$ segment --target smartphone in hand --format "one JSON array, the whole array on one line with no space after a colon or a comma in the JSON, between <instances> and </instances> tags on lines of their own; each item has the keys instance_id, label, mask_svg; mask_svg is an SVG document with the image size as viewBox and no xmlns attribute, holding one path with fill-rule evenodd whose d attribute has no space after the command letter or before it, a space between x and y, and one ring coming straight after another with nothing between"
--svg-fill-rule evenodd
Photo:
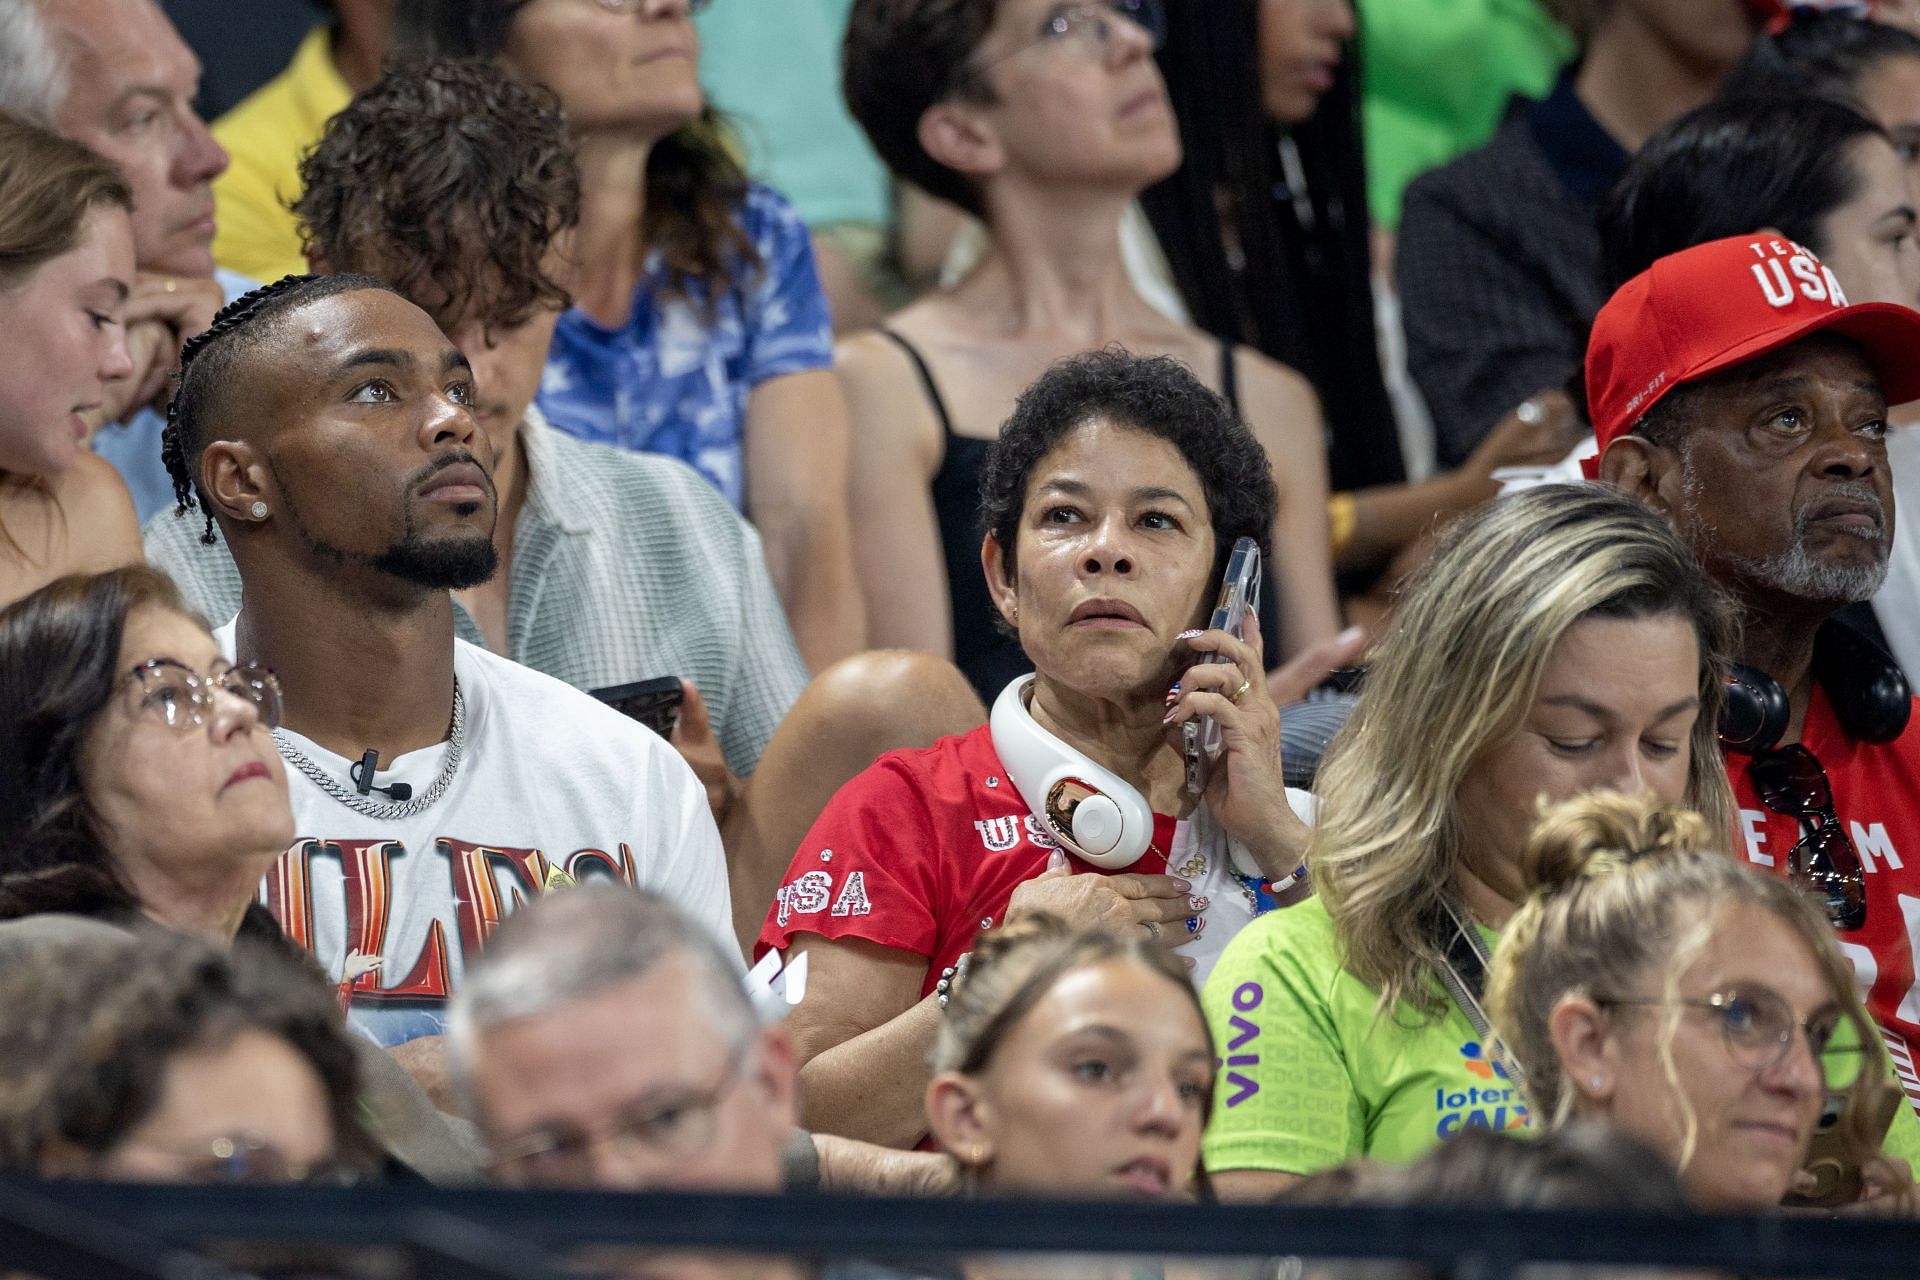
<instances>
[{"instance_id":1,"label":"smartphone in hand","mask_svg":"<svg viewBox=\"0 0 1920 1280\"><path fill-rule=\"evenodd\" d=\"M664 737L670 736L676 726L683 691L679 677L667 676L590 691L591 695Z\"/></svg>"},{"instance_id":2,"label":"smartphone in hand","mask_svg":"<svg viewBox=\"0 0 1920 1280\"><path fill-rule=\"evenodd\" d=\"M1251 537L1238 538L1230 555L1208 629L1226 630L1237 638L1246 639L1249 621L1258 614L1262 581L1261 555L1258 544ZM1223 746L1222 730L1211 716L1199 716L1183 725L1183 750L1186 766L1185 786L1190 796L1202 795ZM1227 661L1224 655L1209 653L1200 656L1197 665Z\"/></svg>"}]
</instances>

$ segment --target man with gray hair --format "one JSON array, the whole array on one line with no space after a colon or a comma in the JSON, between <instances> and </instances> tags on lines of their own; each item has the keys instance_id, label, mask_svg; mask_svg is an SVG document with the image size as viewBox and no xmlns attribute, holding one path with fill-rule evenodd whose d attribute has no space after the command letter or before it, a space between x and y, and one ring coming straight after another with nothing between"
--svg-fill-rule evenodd
<instances>
[{"instance_id":1,"label":"man with gray hair","mask_svg":"<svg viewBox=\"0 0 1920 1280\"><path fill-rule=\"evenodd\" d=\"M798 1131L797 1057L786 1027L761 1019L734 963L703 927L659 895L606 882L548 893L505 919L467 973L451 1014L448 1065L487 1147L493 1176L509 1185L619 1189L664 1188L771 1192L809 1188L911 1194L946 1190L955 1170L943 1157L890 1150Z\"/></svg>"},{"instance_id":2,"label":"man with gray hair","mask_svg":"<svg viewBox=\"0 0 1920 1280\"><path fill-rule=\"evenodd\" d=\"M251 283L215 270L211 249L215 228L212 183L229 161L194 110L201 65L154 0L0 0L0 108L36 121L116 162L133 188L137 279L125 311L128 347L135 366L132 376L108 385L105 408L93 447L120 470L143 521L173 500L158 445L170 383L184 339L205 329L227 298L248 291Z\"/></svg>"},{"instance_id":3,"label":"man with gray hair","mask_svg":"<svg viewBox=\"0 0 1920 1280\"><path fill-rule=\"evenodd\" d=\"M1589 408L1600 451L1587 473L1621 488L1667 518L1714 578L1742 604L1745 624L1720 732L1748 859L1811 890L1832 920L1910 1096L1920 1100L1920 993L1909 921L1920 894L1920 730L1910 726L1913 698L1898 668L1883 650L1833 617L1845 604L1871 598L1886 574L1895 509L1886 444L1888 405L1920 399L1920 313L1889 303L1848 304L1834 274L1803 247L1778 235L1758 232L1700 244L1663 258L1620 288L1594 320L1586 365Z\"/></svg>"}]
</instances>

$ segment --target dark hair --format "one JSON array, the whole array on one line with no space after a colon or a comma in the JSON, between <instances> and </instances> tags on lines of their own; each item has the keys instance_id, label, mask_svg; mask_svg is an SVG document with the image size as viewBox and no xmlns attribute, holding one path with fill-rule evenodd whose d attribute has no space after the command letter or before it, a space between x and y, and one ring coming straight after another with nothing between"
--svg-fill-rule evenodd
<instances>
[{"instance_id":1,"label":"dark hair","mask_svg":"<svg viewBox=\"0 0 1920 1280\"><path fill-rule=\"evenodd\" d=\"M156 607L192 616L170 578L143 565L60 579L0 610L0 920L58 910L90 915L131 914L137 910L136 896L115 869L105 833L84 789L79 763L88 733L121 685L120 650L127 622L136 609Z\"/></svg>"},{"instance_id":2,"label":"dark hair","mask_svg":"<svg viewBox=\"0 0 1920 1280\"><path fill-rule=\"evenodd\" d=\"M49 260L74 248L87 217L96 207L111 206L132 212L132 190L118 167L84 146L11 114L0 111L0 288L8 288Z\"/></svg>"},{"instance_id":3,"label":"dark hair","mask_svg":"<svg viewBox=\"0 0 1920 1280\"><path fill-rule=\"evenodd\" d=\"M442 60L393 65L328 123L323 138L301 163L302 194L292 207L302 224L303 239L333 270L374 272L447 326L466 317L490 327L515 327L539 309L565 309L572 298L544 269L553 238L579 221L579 179L558 101L544 88L522 84L486 62Z\"/></svg>"},{"instance_id":4,"label":"dark hair","mask_svg":"<svg viewBox=\"0 0 1920 1280\"><path fill-rule=\"evenodd\" d=\"M1221 572L1237 538L1249 536L1259 542L1264 558L1271 559L1271 531L1278 500L1270 461L1263 447L1224 399L1203 385L1184 364L1168 356L1138 357L1117 346L1057 361L1025 390L986 455L980 481L981 527L996 538L1011 564L1031 471L1071 433L1095 420L1103 420L1165 440L1175 448L1199 478L1216 539L1215 574Z\"/></svg>"},{"instance_id":5,"label":"dark hair","mask_svg":"<svg viewBox=\"0 0 1920 1280\"><path fill-rule=\"evenodd\" d=\"M0 1086L0 1165L16 1171L36 1172L50 1142L62 1142L99 1156L110 1152L154 1110L171 1060L181 1053L223 1046L241 1031L256 1031L281 1039L312 1067L326 1088L338 1161L351 1170L368 1171L375 1166L376 1149L358 1120L358 1064L335 996L315 972L270 949L238 942L230 955L178 934L158 933L43 943L12 956L0 971Z\"/></svg>"},{"instance_id":6,"label":"dark hair","mask_svg":"<svg viewBox=\"0 0 1920 1280\"><path fill-rule=\"evenodd\" d=\"M1723 96L1789 97L1815 93L1857 104L1860 81L1887 57L1920 57L1920 37L1896 26L1841 12L1796 7L1789 23L1781 32L1756 38L1721 87Z\"/></svg>"},{"instance_id":7,"label":"dark hair","mask_svg":"<svg viewBox=\"0 0 1920 1280\"><path fill-rule=\"evenodd\" d=\"M215 544L213 506L198 489L197 469L206 438L206 426L223 418L225 388L239 377L242 359L260 347L275 329L274 321L309 303L340 294L359 291L398 292L385 283L369 276L344 273L324 276L289 276L239 297L219 311L208 329L187 340L182 350L176 388L162 437L162 457L172 482L179 517L198 504L205 514L204 544Z\"/></svg>"},{"instance_id":8,"label":"dark hair","mask_svg":"<svg viewBox=\"0 0 1920 1280\"><path fill-rule=\"evenodd\" d=\"M1801 95L1788 98L1741 97L1715 101L1681 116L1652 136L1633 159L1603 205L1599 218L1606 289L1609 294L1660 258L1701 243L1771 227L1820 254L1824 249L1824 222L1835 209L1857 195L1862 182L1849 154L1850 144L1863 137L1887 138L1884 130L1849 107L1831 99Z\"/></svg>"},{"instance_id":9,"label":"dark hair","mask_svg":"<svg viewBox=\"0 0 1920 1280\"><path fill-rule=\"evenodd\" d=\"M999 0L854 0L843 47L842 64L843 91L851 114L864 129L876 152L894 173L931 194L954 203L976 215L984 215L980 192L972 180L929 156L919 141L920 121L929 108L952 99L991 103L993 93L970 61L998 13Z\"/></svg>"},{"instance_id":10,"label":"dark hair","mask_svg":"<svg viewBox=\"0 0 1920 1280\"><path fill-rule=\"evenodd\" d=\"M1430 1205L1530 1210L1610 1210L1681 1213L1689 1209L1685 1193L1671 1164L1645 1144L1609 1125L1575 1124L1543 1133L1518 1134L1490 1129L1463 1129L1409 1165L1394 1166L1361 1160L1342 1165L1282 1193L1277 1199L1289 1203L1363 1205Z\"/></svg>"},{"instance_id":11,"label":"dark hair","mask_svg":"<svg viewBox=\"0 0 1920 1280\"><path fill-rule=\"evenodd\" d=\"M1358 43L1350 40L1334 83L1310 118L1283 133L1264 116L1257 38L1259 0L1189 0L1167 5L1167 41L1158 58L1179 124L1185 158L1181 168L1140 197L1195 325L1216 335L1250 345L1304 373L1322 398L1327 423L1330 479L1337 491L1404 480L1396 423L1378 358L1360 115ZM1283 146L1297 155L1302 183L1292 184L1281 160Z\"/></svg>"},{"instance_id":12,"label":"dark hair","mask_svg":"<svg viewBox=\"0 0 1920 1280\"><path fill-rule=\"evenodd\" d=\"M757 250L735 216L747 193L746 173L728 145L722 116L709 106L699 119L658 142L648 155L642 233L649 255L657 255L664 272L663 292L691 300L699 298L710 313L722 293L744 284L762 266ZM405 56L498 61L508 39L515 15L527 0L398 0L394 17L393 48Z\"/></svg>"}]
</instances>

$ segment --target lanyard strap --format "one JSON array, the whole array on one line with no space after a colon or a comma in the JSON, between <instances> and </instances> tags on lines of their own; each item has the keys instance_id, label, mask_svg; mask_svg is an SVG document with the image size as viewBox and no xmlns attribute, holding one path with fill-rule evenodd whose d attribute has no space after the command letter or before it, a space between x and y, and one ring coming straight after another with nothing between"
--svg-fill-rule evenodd
<instances>
[{"instance_id":1,"label":"lanyard strap","mask_svg":"<svg viewBox=\"0 0 1920 1280\"><path fill-rule=\"evenodd\" d=\"M1466 1017L1478 1036L1487 1061L1498 1066L1515 1087L1525 1092L1524 1072L1498 1042L1482 1005L1487 969L1492 954L1477 930L1463 920L1449 902L1445 907L1452 930L1439 976L1451 999Z\"/></svg>"}]
</instances>

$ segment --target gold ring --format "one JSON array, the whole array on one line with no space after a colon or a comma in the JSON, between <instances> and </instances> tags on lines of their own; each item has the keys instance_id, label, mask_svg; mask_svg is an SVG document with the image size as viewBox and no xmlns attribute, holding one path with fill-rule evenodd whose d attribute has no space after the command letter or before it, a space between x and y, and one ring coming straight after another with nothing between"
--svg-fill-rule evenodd
<instances>
[{"instance_id":1,"label":"gold ring","mask_svg":"<svg viewBox=\"0 0 1920 1280\"><path fill-rule=\"evenodd\" d=\"M178 286L178 282L172 278L167 278L164 282L164 291L169 294L176 293Z\"/></svg>"},{"instance_id":2,"label":"gold ring","mask_svg":"<svg viewBox=\"0 0 1920 1280\"><path fill-rule=\"evenodd\" d=\"M1251 687L1251 680L1244 680L1238 689L1231 695L1230 700L1237 705L1243 696L1248 692Z\"/></svg>"}]
</instances>

